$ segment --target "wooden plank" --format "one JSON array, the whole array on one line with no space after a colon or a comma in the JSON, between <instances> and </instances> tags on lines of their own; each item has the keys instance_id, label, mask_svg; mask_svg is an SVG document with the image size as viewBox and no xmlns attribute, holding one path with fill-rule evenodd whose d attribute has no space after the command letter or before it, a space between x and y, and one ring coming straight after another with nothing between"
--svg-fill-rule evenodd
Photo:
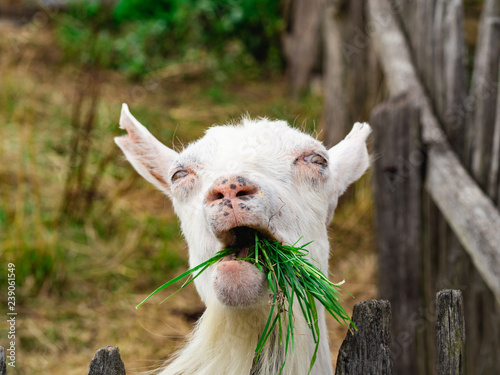
<instances>
[{"instance_id":1,"label":"wooden plank","mask_svg":"<svg viewBox=\"0 0 500 375\"><path fill-rule=\"evenodd\" d=\"M463 276L458 275L458 282L454 285L447 284L446 287L459 288L463 289L464 299L464 305L466 324L466 361L467 374L476 375L486 375L495 374L500 367L500 357L497 350L500 346L500 305L495 299L490 288L486 285L482 276L477 270L472 262L464 263L464 272Z\"/></svg>"},{"instance_id":2,"label":"wooden plank","mask_svg":"<svg viewBox=\"0 0 500 375\"><path fill-rule=\"evenodd\" d=\"M429 149L428 156L426 187L439 208L471 257L474 264L500 304L500 273L498 272L500 265L500 214L489 198L482 192L459 162L449 147L442 145L436 145Z\"/></svg>"},{"instance_id":3,"label":"wooden plank","mask_svg":"<svg viewBox=\"0 0 500 375\"><path fill-rule=\"evenodd\" d=\"M384 0L372 0L367 3L368 15L373 44L380 62L391 96L396 96L405 92L422 89L418 83L412 63L411 55L405 38L403 34L399 29L395 18L390 16L393 11L388 1Z\"/></svg>"},{"instance_id":4,"label":"wooden plank","mask_svg":"<svg viewBox=\"0 0 500 375\"><path fill-rule=\"evenodd\" d=\"M365 28L366 24L365 15L366 0L352 0L348 1L326 2L323 14L322 35L323 39L324 103L321 121L324 129L324 142L329 148L342 140L356 121L366 121L368 117L368 108L372 107L371 102L376 102L373 93L370 89L374 66L369 64L370 51L370 39Z\"/></svg>"},{"instance_id":5,"label":"wooden plank","mask_svg":"<svg viewBox=\"0 0 500 375\"><path fill-rule=\"evenodd\" d=\"M342 55L342 46L343 40L342 30L346 21L345 15L339 13L338 7L330 3L327 3L323 16L322 30L324 43L324 103L322 117L321 121L325 129L325 143L329 148L341 141L347 133L348 117L347 99L345 90L346 72L345 66Z\"/></svg>"},{"instance_id":6,"label":"wooden plank","mask_svg":"<svg viewBox=\"0 0 500 375\"><path fill-rule=\"evenodd\" d=\"M439 246L439 225L441 217L437 208L428 193L424 191L422 199L423 203L422 212L423 251L422 264L422 277L423 281L422 286L423 291L422 300L422 311L430 311L429 307L434 306L436 291L440 289L438 285L439 276L438 273L440 268L439 261L440 252L436 250ZM436 375L436 360L437 353L435 335L435 328L433 322L433 318L429 318L424 315L424 320L420 328L424 336L424 341L423 343L424 351L419 353L425 363L425 368L418 374L432 375Z\"/></svg>"},{"instance_id":7,"label":"wooden plank","mask_svg":"<svg viewBox=\"0 0 500 375\"><path fill-rule=\"evenodd\" d=\"M446 80L446 76L444 71L445 59L446 59L443 46L444 42L444 19L448 10L446 2L442 0L435 2L434 13L431 19L431 27L425 29L430 29L432 36L432 41L429 46L432 50L432 59L423 61L422 64L432 70L427 73L425 85L433 102L434 108L438 114L442 113L444 108L446 88L445 90ZM422 70L422 65L416 67L418 71ZM439 76L439 80L435 78Z\"/></svg>"},{"instance_id":8,"label":"wooden plank","mask_svg":"<svg viewBox=\"0 0 500 375\"><path fill-rule=\"evenodd\" d=\"M435 39L442 37L435 32L434 18L437 5L435 0L405 1L395 0L391 0L393 12L400 22L404 30L407 37L415 64L420 68L420 75L426 86L433 90L434 86L433 73L436 64L425 63L434 59L434 46L436 43Z\"/></svg>"},{"instance_id":9,"label":"wooden plank","mask_svg":"<svg viewBox=\"0 0 500 375\"><path fill-rule=\"evenodd\" d=\"M413 33L416 28L418 28L418 25L422 25L423 15L423 9L422 5L424 1L415 2L407 1L391 0L391 4L394 10L394 12L397 16L401 23L401 24L407 35ZM420 51L419 47L421 40L422 32L418 32L420 33L415 33L415 37L410 39L411 51ZM422 28L419 29L422 31ZM415 56L417 58L419 57Z\"/></svg>"},{"instance_id":10,"label":"wooden plank","mask_svg":"<svg viewBox=\"0 0 500 375\"><path fill-rule=\"evenodd\" d=\"M347 94L347 103L350 116L347 130L345 134L346 136L353 123L359 121L366 121L369 117L369 111L374 105L366 105L370 100L374 102L374 98L369 98L369 85L372 78L368 64L370 49L370 39L366 29L366 6L367 0L349 0L347 3L347 15L345 31L345 35L342 52L347 73L347 85L343 87ZM351 49L350 54L347 53L347 48Z\"/></svg>"},{"instance_id":11,"label":"wooden plank","mask_svg":"<svg viewBox=\"0 0 500 375\"><path fill-rule=\"evenodd\" d=\"M95 354L89 366L88 375L126 375L124 363L121 358L119 348L114 346L108 346L98 350Z\"/></svg>"},{"instance_id":12,"label":"wooden plank","mask_svg":"<svg viewBox=\"0 0 500 375\"><path fill-rule=\"evenodd\" d=\"M500 50L500 17L484 17L480 29L482 34L478 38L479 45L477 46L471 91L472 97L474 100L474 110L472 118L468 125L469 129L469 150L471 157L471 170L475 179L481 187L486 190L488 182L488 177L490 170L492 151L493 146L492 137L494 131L496 112L498 76L499 74Z\"/></svg>"},{"instance_id":13,"label":"wooden plank","mask_svg":"<svg viewBox=\"0 0 500 375\"><path fill-rule=\"evenodd\" d=\"M365 375L369 374L386 375L392 375L392 367L390 355L391 339L391 306L388 301L380 300L371 300L355 304L352 319L358 329L355 331L349 331L339 350L335 375Z\"/></svg>"},{"instance_id":14,"label":"wooden plank","mask_svg":"<svg viewBox=\"0 0 500 375\"><path fill-rule=\"evenodd\" d=\"M443 96L444 102L439 114L449 141L453 149L458 155L462 155L464 142L464 137L465 117L463 109L467 94L466 52L464 30L464 12L462 0L453 0L447 2L446 11L443 21L443 34L442 43L440 47L444 52L443 70L445 86ZM440 79L435 79L435 81L440 81Z\"/></svg>"},{"instance_id":15,"label":"wooden plank","mask_svg":"<svg viewBox=\"0 0 500 375\"><path fill-rule=\"evenodd\" d=\"M297 97L306 90L310 80L311 73L317 60L318 56L320 36L320 28L322 17L323 2L319 0L291 0L287 16L289 25L287 27L289 31L283 37L283 44L288 67L287 75L291 94Z\"/></svg>"},{"instance_id":16,"label":"wooden plank","mask_svg":"<svg viewBox=\"0 0 500 375\"><path fill-rule=\"evenodd\" d=\"M0 346L0 375L6 375L6 353L4 347Z\"/></svg>"},{"instance_id":17,"label":"wooden plank","mask_svg":"<svg viewBox=\"0 0 500 375\"><path fill-rule=\"evenodd\" d=\"M497 104L496 106L497 110L495 123L494 127L491 163L489 175L490 178L488 184L488 194L496 204L500 208L500 93L497 93ZM500 83L500 61L499 64L499 76L498 80Z\"/></svg>"},{"instance_id":18,"label":"wooden plank","mask_svg":"<svg viewBox=\"0 0 500 375\"><path fill-rule=\"evenodd\" d=\"M370 122L374 131L374 147L378 156L374 163L374 185L376 236L376 243L379 267L378 288L379 297L390 301L393 313L392 332L394 339L394 351L398 358L394 362L394 372L400 374L418 374L418 359L416 345L416 327L409 317L421 307L420 275L421 265L421 205L423 168L425 159L420 137L420 112L411 94L402 94L376 107L372 112Z\"/></svg>"},{"instance_id":19,"label":"wooden plank","mask_svg":"<svg viewBox=\"0 0 500 375\"><path fill-rule=\"evenodd\" d=\"M412 58L429 95L433 102L433 107L444 126L445 131L452 146L457 151L462 151L463 147L464 129L465 118L463 109L467 91L466 54L464 35L463 4L462 0L424 0L416 2L400 2L393 0L393 5L396 9L395 13L401 21L410 46Z\"/></svg>"},{"instance_id":20,"label":"wooden plank","mask_svg":"<svg viewBox=\"0 0 500 375\"><path fill-rule=\"evenodd\" d=\"M482 136L478 132L477 126L481 124L484 120L484 116L490 114L488 110L484 113L484 108L476 109L476 102L479 102L480 106L486 96L491 100L491 78L484 75L492 72L491 67L487 64L492 57L489 49L495 41L492 37L491 22L500 16L500 3L496 0L486 0L481 15L478 32L471 86L469 98L467 105L467 129L465 148L466 155L465 162L467 166L471 166L475 157L475 162L480 164L479 155L474 156L477 139ZM481 134L484 131L480 130Z\"/></svg>"},{"instance_id":21,"label":"wooden plank","mask_svg":"<svg viewBox=\"0 0 500 375\"><path fill-rule=\"evenodd\" d=\"M389 17L390 7L386 0L374 0L368 3L368 11L373 27L374 44L382 65L391 95L396 96L407 90L412 91L416 102L421 107L422 137L429 150L428 169L426 188L445 216L498 301L500 302L500 266L500 213L467 173L447 141L432 110L430 102L418 80L405 39L395 20Z\"/></svg>"},{"instance_id":22,"label":"wooden plank","mask_svg":"<svg viewBox=\"0 0 500 375\"><path fill-rule=\"evenodd\" d=\"M418 33L421 29L423 43L420 45L421 49L421 56L418 60L417 66L421 67L420 72L424 86L430 88L432 94L434 90L434 79L435 67L433 63L434 57L434 49L436 36L433 22L435 15L437 4L440 0L423 0L424 12L424 17L421 21L421 25L415 25L416 29L413 30L413 33Z\"/></svg>"},{"instance_id":23,"label":"wooden plank","mask_svg":"<svg viewBox=\"0 0 500 375\"><path fill-rule=\"evenodd\" d=\"M465 357L465 325L462 294L460 290L444 290L437 293L436 300L437 311L436 334L438 352L437 375L463 375L465 371L464 361Z\"/></svg>"}]
</instances>

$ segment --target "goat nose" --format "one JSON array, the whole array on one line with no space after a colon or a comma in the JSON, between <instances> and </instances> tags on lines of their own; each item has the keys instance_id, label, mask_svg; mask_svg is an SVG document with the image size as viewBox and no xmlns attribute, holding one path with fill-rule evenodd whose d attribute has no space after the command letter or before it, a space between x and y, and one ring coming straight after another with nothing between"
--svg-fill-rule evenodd
<instances>
[{"instance_id":1,"label":"goat nose","mask_svg":"<svg viewBox=\"0 0 500 375\"><path fill-rule=\"evenodd\" d=\"M206 199L207 204L222 199L227 199L232 200L236 198L255 195L259 190L257 185L240 176L232 177L218 179L211 188L208 193Z\"/></svg>"}]
</instances>

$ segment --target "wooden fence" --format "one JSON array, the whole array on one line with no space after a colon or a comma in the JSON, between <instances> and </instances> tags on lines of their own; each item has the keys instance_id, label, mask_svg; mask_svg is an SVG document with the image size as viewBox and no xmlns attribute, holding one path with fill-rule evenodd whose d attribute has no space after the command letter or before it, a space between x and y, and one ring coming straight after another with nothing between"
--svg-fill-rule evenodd
<instances>
[{"instance_id":1,"label":"wooden fence","mask_svg":"<svg viewBox=\"0 0 500 375\"><path fill-rule=\"evenodd\" d=\"M391 350L392 346L391 331L391 304L385 300L372 300L355 304L352 319L358 330L349 331L339 350L335 375L393 375L393 368ZM463 368L465 329L462 294L460 290L443 290L437 294L435 322L436 326L436 343L438 350L438 362L436 370L439 375L464 375ZM98 350L90 363L88 375L126 375L125 366L121 358L119 348L114 346L108 346ZM0 375L6 375L6 359L4 347L0 347Z\"/></svg>"},{"instance_id":2,"label":"wooden fence","mask_svg":"<svg viewBox=\"0 0 500 375\"><path fill-rule=\"evenodd\" d=\"M298 32L308 14L299 12L289 27L289 51L314 51L306 44L311 40L322 40L317 56L322 56L320 62L314 60L315 54L289 55L289 60L300 59L302 63L289 64L292 74L302 77L318 74L318 65L322 66L325 104L323 118L326 143L334 144L342 138L354 121L370 121L374 129L374 193L377 246L379 258L379 298L388 299L392 304L393 361L396 374L435 374L438 357L430 318L435 314L434 296L437 291L446 288L461 289L463 293L467 333L463 373L474 375L495 374L500 368L500 235L500 97L498 88L500 69L500 0L422 0L290 0L292 10L301 8L296 4L310 3L321 12L320 25L306 27L301 37ZM307 82L291 80L291 90L295 93L305 89ZM471 16L471 11L481 12L480 17ZM475 44L474 23L478 24Z\"/></svg>"},{"instance_id":3,"label":"wooden fence","mask_svg":"<svg viewBox=\"0 0 500 375\"><path fill-rule=\"evenodd\" d=\"M498 0L486 0L481 19L470 91L467 82L462 1L428 1L392 3L384 0L369 1L367 9L373 32L373 44L386 80L390 99L373 110L370 119L375 130L375 153L380 156L375 163L374 179L380 278L379 291L381 297L389 299L395 307L393 329L401 360L395 362L397 373L414 374L435 374L436 351L432 328L427 324L426 314L433 309L433 294L442 287L460 288L464 291L467 340L464 361L465 374L494 374L500 367L498 348L500 344L500 252L499 173L500 111L496 112L500 46L500 6Z\"/></svg>"}]
</instances>

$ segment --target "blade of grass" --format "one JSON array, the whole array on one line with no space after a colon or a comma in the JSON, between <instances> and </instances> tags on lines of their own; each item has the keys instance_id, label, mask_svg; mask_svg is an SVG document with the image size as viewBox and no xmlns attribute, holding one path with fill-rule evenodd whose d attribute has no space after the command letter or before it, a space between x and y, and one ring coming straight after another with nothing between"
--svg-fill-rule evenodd
<instances>
[{"instance_id":1,"label":"blade of grass","mask_svg":"<svg viewBox=\"0 0 500 375\"><path fill-rule=\"evenodd\" d=\"M230 250L225 249L218 252L215 256L200 264L190 269L166 283L159 287L149 295L141 302L136 306L136 309L142 305L150 298L155 294L160 291L177 282L189 276L194 272L200 269L202 269L197 275L187 282L180 288L175 292L165 299L162 302L174 295L181 290L195 279L210 266L217 262L222 258L227 255L231 254Z\"/></svg>"}]
</instances>

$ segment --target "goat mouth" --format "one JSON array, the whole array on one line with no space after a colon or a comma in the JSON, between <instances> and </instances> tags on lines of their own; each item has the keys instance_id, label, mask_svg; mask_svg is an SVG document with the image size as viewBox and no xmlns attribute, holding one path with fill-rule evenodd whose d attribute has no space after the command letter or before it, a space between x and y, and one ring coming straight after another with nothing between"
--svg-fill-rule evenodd
<instances>
[{"instance_id":1,"label":"goat mouth","mask_svg":"<svg viewBox=\"0 0 500 375\"><path fill-rule=\"evenodd\" d=\"M221 234L219 238L225 248L230 249L231 253L220 260L216 268L214 275L214 286L217 298L223 305L237 307L247 307L267 301L266 296L266 279L265 274L250 261L246 259L255 245L256 236L261 238L266 235L265 231L249 227L235 227Z\"/></svg>"},{"instance_id":2,"label":"goat mouth","mask_svg":"<svg viewBox=\"0 0 500 375\"><path fill-rule=\"evenodd\" d=\"M216 268L213 280L217 298L223 305L243 307L267 302L267 285L265 273L250 260L246 261L252 250L255 245L256 237L262 238L275 239L264 230L245 226L239 226L222 233L218 237L225 249L231 249L231 253L220 260Z\"/></svg>"},{"instance_id":3,"label":"goat mouth","mask_svg":"<svg viewBox=\"0 0 500 375\"><path fill-rule=\"evenodd\" d=\"M253 228L245 226L239 226L231 229L221 235L220 239L226 249L227 248L234 249L234 253L227 256L222 260L233 260L246 258L255 244L256 236L270 240L275 240L273 236L266 230Z\"/></svg>"}]
</instances>

